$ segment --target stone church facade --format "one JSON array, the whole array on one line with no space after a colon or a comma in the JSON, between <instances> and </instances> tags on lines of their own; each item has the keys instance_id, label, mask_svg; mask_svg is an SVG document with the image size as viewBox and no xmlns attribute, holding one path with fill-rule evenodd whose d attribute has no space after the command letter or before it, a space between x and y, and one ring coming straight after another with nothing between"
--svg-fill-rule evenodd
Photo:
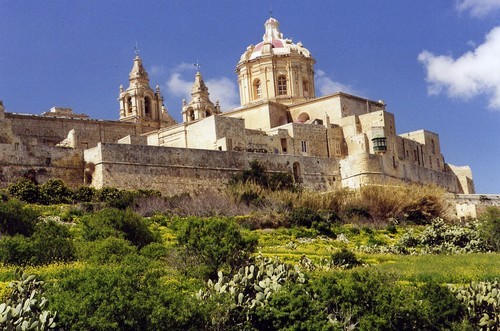
<instances>
[{"instance_id":1,"label":"stone church facade","mask_svg":"<svg viewBox=\"0 0 500 331\"><path fill-rule=\"evenodd\" d=\"M388 112L383 101L375 101L340 92L316 98L314 83L314 58L302 44L283 37L277 19L271 18L265 22L265 32L260 42L247 48L236 66L241 106L231 111L222 113L218 102L213 103L200 71L196 73L190 100L182 100L182 123L176 123L165 108L159 86L152 88L140 57L136 55L129 77L129 87L119 87L119 121L96 120L64 108L54 108L40 116L7 112L0 101L0 186L6 186L24 175L42 183L51 178L60 178L72 186L90 185L98 188L108 186L130 189L156 189L168 195L201 190L222 188L230 177L248 166L253 159L262 162L270 172L283 171L291 173L296 181L308 189L326 191L342 187L354 188L369 184L433 183L455 193L474 193L471 169L467 166L458 167L446 163L441 152L438 134L422 130L397 135L394 114Z\"/></svg>"}]
</instances>

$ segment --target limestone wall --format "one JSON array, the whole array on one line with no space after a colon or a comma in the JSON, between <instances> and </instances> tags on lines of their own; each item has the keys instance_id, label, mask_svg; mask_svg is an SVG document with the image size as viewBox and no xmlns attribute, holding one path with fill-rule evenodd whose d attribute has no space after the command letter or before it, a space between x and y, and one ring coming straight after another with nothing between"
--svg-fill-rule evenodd
<instances>
[{"instance_id":1,"label":"limestone wall","mask_svg":"<svg viewBox=\"0 0 500 331\"><path fill-rule=\"evenodd\" d=\"M75 118L62 118L46 117L34 115L26 115L6 113L5 117L10 120L13 133L21 138L26 143L32 145L42 145L53 146L67 138L68 132L74 128L79 140L79 148L86 148L96 146L98 142L115 142L124 137L130 135L139 135L141 132L141 128L132 123L127 123L111 121L106 121Z\"/></svg>"},{"instance_id":2,"label":"limestone wall","mask_svg":"<svg viewBox=\"0 0 500 331\"><path fill-rule=\"evenodd\" d=\"M438 185L453 193L463 193L455 175L448 173L437 171L416 165L412 162L403 162L396 160L396 158L388 154L382 155L378 155L363 153L350 156L340 161L340 167L343 186L347 187L356 188L365 184L383 184L413 182L418 183Z\"/></svg>"},{"instance_id":3,"label":"limestone wall","mask_svg":"<svg viewBox=\"0 0 500 331\"><path fill-rule=\"evenodd\" d=\"M454 195L450 195L450 200L454 201L456 206L456 216L459 218L475 218L479 216L489 207L500 207L500 195L496 194L487 194L483 195L477 194L458 194Z\"/></svg>"},{"instance_id":4,"label":"limestone wall","mask_svg":"<svg viewBox=\"0 0 500 331\"><path fill-rule=\"evenodd\" d=\"M256 160L263 164L269 171L286 171L292 173L294 163L298 163L301 170L301 179L305 188L316 190L330 190L340 186L340 180L336 161L325 158L298 157L282 155L228 151L199 150L164 147L109 144L100 144L96 147L85 151L85 162L93 165L94 170L91 183L95 187L112 186L120 188L137 189L153 189L158 190L165 194L170 195L186 192L194 192L204 189L223 189L228 179L242 169L247 168L250 161Z\"/></svg>"},{"instance_id":5,"label":"limestone wall","mask_svg":"<svg viewBox=\"0 0 500 331\"><path fill-rule=\"evenodd\" d=\"M33 179L40 183L43 183L52 178L58 178L63 180L67 185L75 187L83 184L83 152L76 149L38 145L34 146L19 144L0 144L0 187L4 187L15 182L22 177L28 177Z\"/></svg>"}]
</instances>

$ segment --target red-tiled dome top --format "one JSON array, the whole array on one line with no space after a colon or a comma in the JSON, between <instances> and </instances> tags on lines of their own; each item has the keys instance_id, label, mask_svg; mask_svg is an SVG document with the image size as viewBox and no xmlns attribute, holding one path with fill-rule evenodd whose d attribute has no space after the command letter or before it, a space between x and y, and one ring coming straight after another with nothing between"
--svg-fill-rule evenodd
<instances>
[{"instance_id":1,"label":"red-tiled dome top","mask_svg":"<svg viewBox=\"0 0 500 331\"><path fill-rule=\"evenodd\" d=\"M299 53L306 57L311 57L310 52L300 43L294 44L291 39L283 38L283 34L279 31L280 22L271 16L265 23L265 33L263 36L263 41L257 44L256 46L250 45L242 56L240 61L252 60L261 56L276 55L286 55L292 53Z\"/></svg>"}]
</instances>

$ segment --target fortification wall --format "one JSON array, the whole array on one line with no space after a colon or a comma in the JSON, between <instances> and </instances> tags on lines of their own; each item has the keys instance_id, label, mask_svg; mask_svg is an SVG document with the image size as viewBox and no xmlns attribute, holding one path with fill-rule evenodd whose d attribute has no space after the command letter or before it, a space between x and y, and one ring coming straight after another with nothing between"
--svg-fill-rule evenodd
<instances>
[{"instance_id":1,"label":"fortification wall","mask_svg":"<svg viewBox=\"0 0 500 331\"><path fill-rule=\"evenodd\" d=\"M347 187L356 188L365 184L393 184L409 182L413 182L427 184L434 184L440 186L453 193L462 193L457 177L453 174L437 171L413 164L412 162L403 162L390 155L377 155L364 153L351 156L340 161L341 173L343 186Z\"/></svg>"},{"instance_id":2,"label":"fortification wall","mask_svg":"<svg viewBox=\"0 0 500 331\"><path fill-rule=\"evenodd\" d=\"M68 148L44 146L42 145L33 146L20 144L0 144L0 187L4 187L15 182L20 178L25 177L31 178L42 184L52 178L60 178L69 186L76 187L83 184L83 152L80 150Z\"/></svg>"},{"instance_id":3,"label":"fortification wall","mask_svg":"<svg viewBox=\"0 0 500 331\"><path fill-rule=\"evenodd\" d=\"M479 216L489 207L500 207L500 194L456 194L454 195L450 195L450 199L454 201L456 205L456 214L458 218L475 218Z\"/></svg>"},{"instance_id":4,"label":"fortification wall","mask_svg":"<svg viewBox=\"0 0 500 331\"><path fill-rule=\"evenodd\" d=\"M77 134L79 142L79 148L86 148L96 146L98 142L115 142L124 137L130 135L136 135L140 134L141 128L133 123L127 123L115 121L108 121L73 118L66 118L46 117L34 115L27 115L7 113L4 116L11 122L12 132L16 135L22 138L25 143L32 145L44 145L53 146L66 138L70 130L74 129Z\"/></svg>"},{"instance_id":5,"label":"fortification wall","mask_svg":"<svg viewBox=\"0 0 500 331\"><path fill-rule=\"evenodd\" d=\"M168 195L197 191L207 189L223 189L227 181L235 174L248 167L251 160L256 160L265 166L270 172L279 171L292 172L294 162L299 164L301 178L304 188L314 190L330 190L340 186L338 163L334 160L325 158L297 157L285 155L275 155L260 153L187 149L167 147L107 144L100 144L96 147L85 151L84 160L95 169L92 174L91 185L98 188L109 186L131 189L154 189Z\"/></svg>"}]
</instances>

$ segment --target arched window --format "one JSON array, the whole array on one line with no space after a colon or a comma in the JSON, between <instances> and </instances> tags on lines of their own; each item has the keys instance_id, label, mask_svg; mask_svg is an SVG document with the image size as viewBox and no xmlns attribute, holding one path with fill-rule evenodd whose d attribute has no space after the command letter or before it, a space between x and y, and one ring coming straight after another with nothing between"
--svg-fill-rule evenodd
<instances>
[{"instance_id":1,"label":"arched window","mask_svg":"<svg viewBox=\"0 0 500 331\"><path fill-rule=\"evenodd\" d=\"M149 97L145 97L144 101L144 105L145 117L152 118L151 101Z\"/></svg>"},{"instance_id":2,"label":"arched window","mask_svg":"<svg viewBox=\"0 0 500 331\"><path fill-rule=\"evenodd\" d=\"M282 76L279 76L277 81L278 95L287 95L287 79L285 75L280 75Z\"/></svg>"},{"instance_id":3,"label":"arched window","mask_svg":"<svg viewBox=\"0 0 500 331\"><path fill-rule=\"evenodd\" d=\"M435 143L433 139L431 139L431 146L432 154L435 154Z\"/></svg>"},{"instance_id":4,"label":"arched window","mask_svg":"<svg viewBox=\"0 0 500 331\"><path fill-rule=\"evenodd\" d=\"M129 97L127 97L127 104L126 108L127 114L131 114L132 112L132 99L129 95Z\"/></svg>"},{"instance_id":5,"label":"arched window","mask_svg":"<svg viewBox=\"0 0 500 331\"><path fill-rule=\"evenodd\" d=\"M194 121L195 119L194 111L191 107L190 109L188 109L187 113L188 121Z\"/></svg>"},{"instance_id":6,"label":"arched window","mask_svg":"<svg viewBox=\"0 0 500 331\"><path fill-rule=\"evenodd\" d=\"M257 100L262 98L262 87L261 83L259 79L256 79L254 82L254 100Z\"/></svg>"}]
</instances>

